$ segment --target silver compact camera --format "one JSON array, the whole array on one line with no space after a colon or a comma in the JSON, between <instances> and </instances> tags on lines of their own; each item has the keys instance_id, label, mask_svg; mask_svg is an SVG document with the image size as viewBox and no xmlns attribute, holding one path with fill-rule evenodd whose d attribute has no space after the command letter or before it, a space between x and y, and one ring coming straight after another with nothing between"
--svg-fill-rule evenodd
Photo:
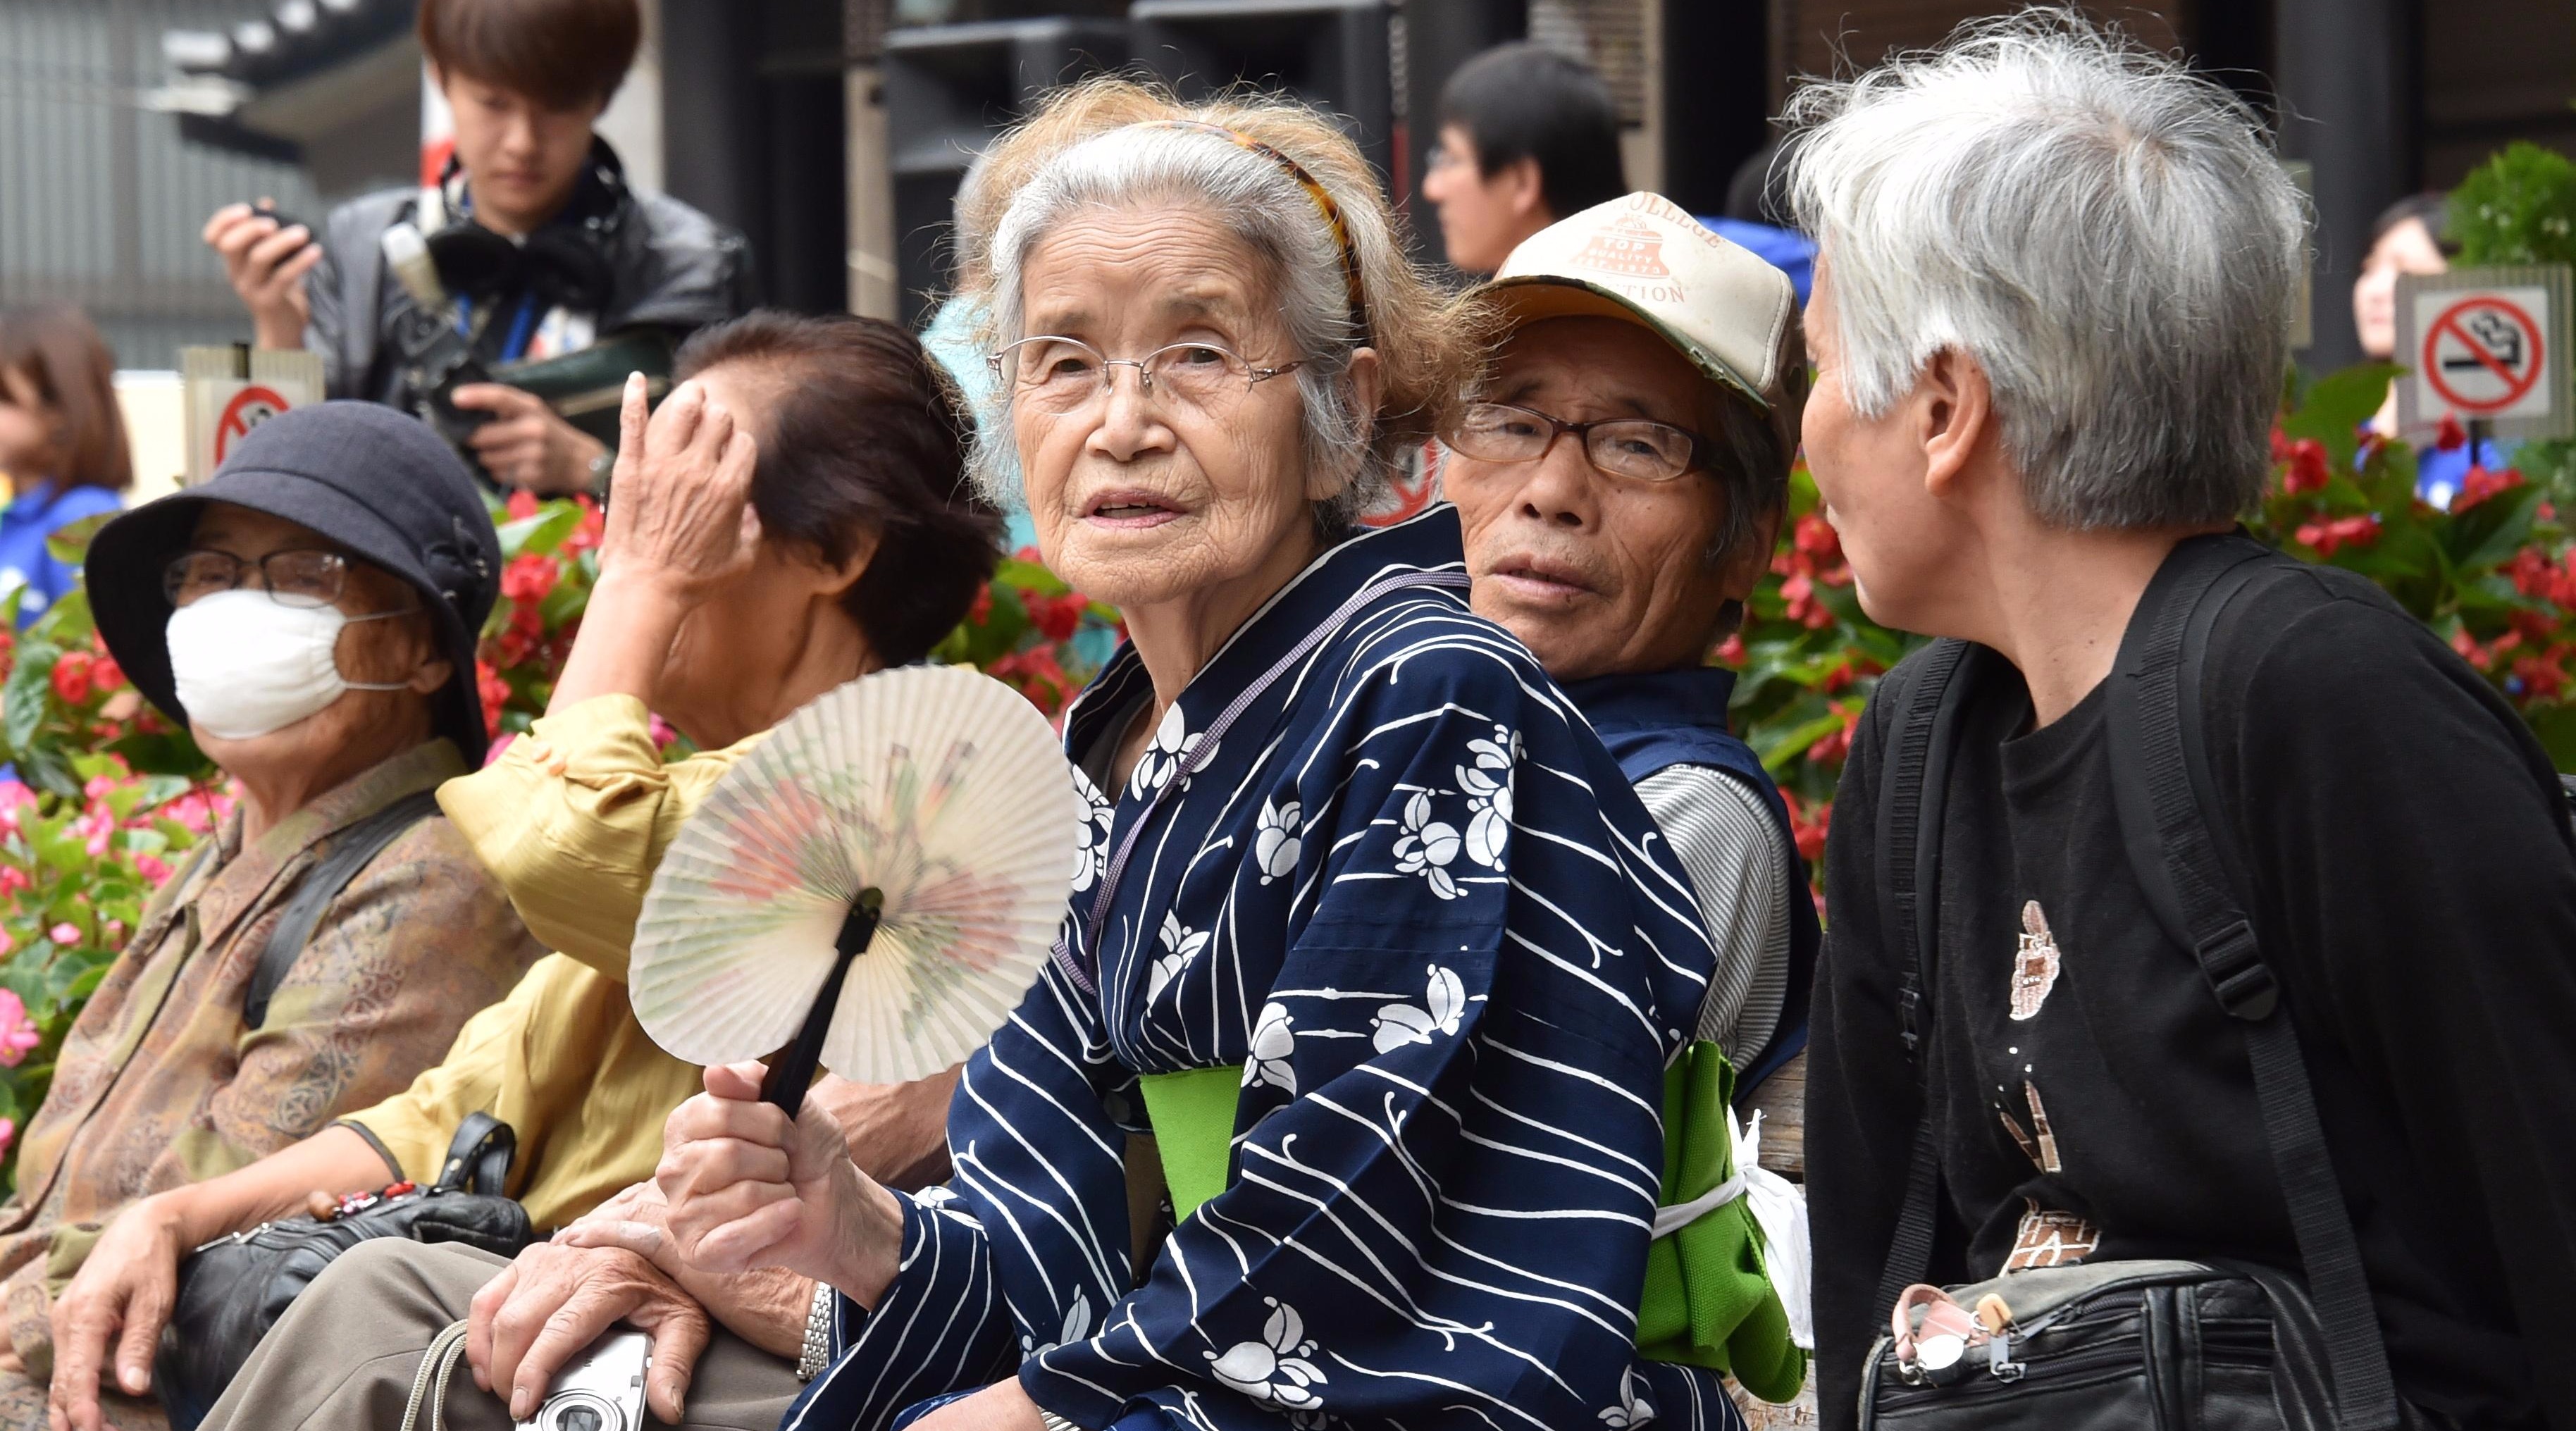
<instances>
[{"instance_id":1,"label":"silver compact camera","mask_svg":"<svg viewBox=\"0 0 2576 1431\"><path fill-rule=\"evenodd\" d=\"M518 1431L643 1431L645 1424L645 1375L650 1363L650 1339L643 1333L620 1327L600 1337L577 1359L561 1369L551 1383L546 1398L532 1418L517 1423Z\"/></svg>"}]
</instances>

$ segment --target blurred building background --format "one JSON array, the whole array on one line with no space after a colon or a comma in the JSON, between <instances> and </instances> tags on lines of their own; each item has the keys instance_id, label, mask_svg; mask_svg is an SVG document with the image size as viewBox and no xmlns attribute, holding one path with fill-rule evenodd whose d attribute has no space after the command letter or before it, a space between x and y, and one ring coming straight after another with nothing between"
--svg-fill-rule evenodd
<instances>
[{"instance_id":1,"label":"blurred building background","mask_svg":"<svg viewBox=\"0 0 2576 1431\"><path fill-rule=\"evenodd\" d=\"M1416 207L1439 87L1462 60L1490 44L1526 36L1589 59L1609 80L1628 126L1629 181L1714 213L1796 77L1938 41L1960 18L2012 8L1973 0L647 0L652 32L639 68L603 124L639 185L666 188L747 232L771 302L802 308L848 307L917 319L944 280L944 230L952 196L978 146L1044 86L1097 69L1136 66L1194 92L1242 79L1282 84L1342 112L1407 207ZM248 336L198 228L218 204L267 194L303 217L372 186L418 181L422 97L409 0L0 0L0 300L66 296L89 307L129 368L167 368L175 345ZM2312 165L2319 234L2313 360L2331 367L2354 357L2345 293L2371 216L2399 195L2448 184L2509 139L2576 150L2576 4L2550 0L2131 0L2096 8L2154 44L2180 49L2281 122L2284 155Z\"/></svg>"}]
</instances>

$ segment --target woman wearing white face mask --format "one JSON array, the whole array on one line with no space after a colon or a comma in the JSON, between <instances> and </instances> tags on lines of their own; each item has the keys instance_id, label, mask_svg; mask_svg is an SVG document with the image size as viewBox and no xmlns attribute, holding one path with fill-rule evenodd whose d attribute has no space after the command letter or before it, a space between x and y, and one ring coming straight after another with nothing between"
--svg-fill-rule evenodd
<instances>
[{"instance_id":1,"label":"woman wearing white face mask","mask_svg":"<svg viewBox=\"0 0 2576 1431\"><path fill-rule=\"evenodd\" d=\"M542 951L430 798L439 781L472 769L486 746L471 644L495 597L500 558L488 516L461 463L417 422L384 408L338 402L282 415L245 438L212 482L132 511L100 531L87 564L90 596L107 647L149 700L186 726L235 784L240 802L165 885L65 1041L49 1098L27 1129L15 1199L0 1217L6 1324L0 1343L0 1429L45 1425L51 1304L111 1220L141 1200L247 1165L401 1089L445 1053L465 1018L506 992ZM301 941L278 935L297 896L329 888L340 854L358 860ZM160 1424L157 1405L113 1396L108 1416L127 1431Z\"/></svg>"}]
</instances>

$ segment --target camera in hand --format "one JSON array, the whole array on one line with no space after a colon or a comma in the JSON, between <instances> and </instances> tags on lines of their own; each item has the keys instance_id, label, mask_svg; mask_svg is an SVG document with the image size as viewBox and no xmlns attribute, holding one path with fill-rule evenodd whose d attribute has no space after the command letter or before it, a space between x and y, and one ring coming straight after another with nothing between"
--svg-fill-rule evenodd
<instances>
[{"instance_id":1,"label":"camera in hand","mask_svg":"<svg viewBox=\"0 0 2576 1431\"><path fill-rule=\"evenodd\" d=\"M645 1374L650 1365L650 1340L645 1334L621 1327L606 1333L556 1375L534 1417L516 1423L518 1431L641 1431L645 1424Z\"/></svg>"}]
</instances>

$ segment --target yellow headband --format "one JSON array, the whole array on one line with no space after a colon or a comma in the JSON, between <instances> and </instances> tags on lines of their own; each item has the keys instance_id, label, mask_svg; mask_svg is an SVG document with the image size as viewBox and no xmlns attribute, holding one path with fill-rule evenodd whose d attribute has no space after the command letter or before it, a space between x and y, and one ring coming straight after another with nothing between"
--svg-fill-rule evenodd
<instances>
[{"instance_id":1,"label":"yellow headband","mask_svg":"<svg viewBox=\"0 0 2576 1431\"><path fill-rule=\"evenodd\" d=\"M1169 119L1144 122L1147 127L1195 131L1213 134L1274 162L1304 190L1323 218L1339 249L1351 319L1359 342L1365 346L1371 339L1359 261L1351 234L1340 208L1327 189L1299 162L1273 146L1251 136L1223 126L1197 120Z\"/></svg>"}]
</instances>

